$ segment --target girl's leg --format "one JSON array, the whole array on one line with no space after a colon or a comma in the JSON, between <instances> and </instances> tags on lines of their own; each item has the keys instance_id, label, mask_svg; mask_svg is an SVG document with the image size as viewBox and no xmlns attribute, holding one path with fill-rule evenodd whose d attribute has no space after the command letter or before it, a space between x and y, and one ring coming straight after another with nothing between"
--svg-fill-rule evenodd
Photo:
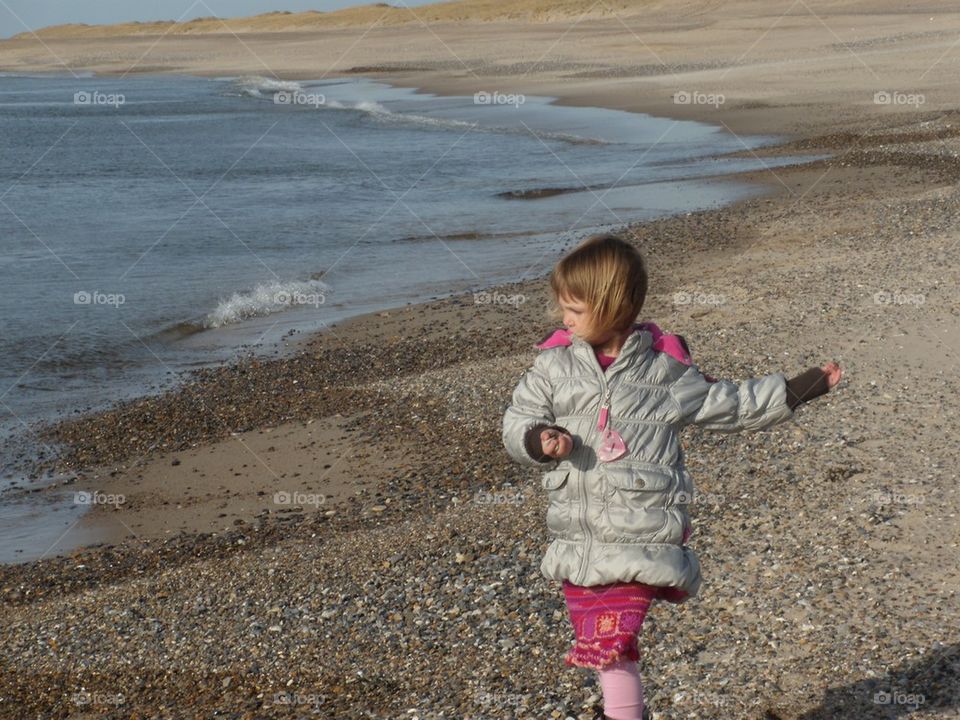
<instances>
[{"instance_id":1,"label":"girl's leg","mask_svg":"<svg viewBox=\"0 0 960 720\"><path fill-rule=\"evenodd\" d=\"M644 694L637 663L630 660L622 659L598 671L600 684L602 689L605 715L612 720L642 720L644 707Z\"/></svg>"}]
</instances>

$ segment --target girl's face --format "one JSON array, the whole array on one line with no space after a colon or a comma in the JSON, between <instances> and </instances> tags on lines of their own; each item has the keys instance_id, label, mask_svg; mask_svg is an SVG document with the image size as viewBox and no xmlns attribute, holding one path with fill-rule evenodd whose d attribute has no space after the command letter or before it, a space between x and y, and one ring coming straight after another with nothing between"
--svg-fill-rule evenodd
<instances>
[{"instance_id":1,"label":"girl's face","mask_svg":"<svg viewBox=\"0 0 960 720\"><path fill-rule=\"evenodd\" d=\"M586 303L566 296L561 296L558 301L563 313L563 324L576 335L584 339L589 339L593 331L593 319L592 312Z\"/></svg>"}]
</instances>

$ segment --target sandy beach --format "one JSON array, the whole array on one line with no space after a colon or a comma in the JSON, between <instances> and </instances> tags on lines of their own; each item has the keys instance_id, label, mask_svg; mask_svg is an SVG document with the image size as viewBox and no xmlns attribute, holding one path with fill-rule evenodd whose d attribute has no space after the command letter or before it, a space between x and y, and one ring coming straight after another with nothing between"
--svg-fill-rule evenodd
<instances>
[{"instance_id":1,"label":"sandy beach","mask_svg":"<svg viewBox=\"0 0 960 720\"><path fill-rule=\"evenodd\" d=\"M960 13L888 2L808 3L560 4L462 2L409 10L371 7L336 13L164 26L53 29L0 42L0 72L251 74L286 79L364 75L442 95L493 91L555 96L561 102L712 122L732 132L782 135L784 143L763 153L829 155L829 159L737 177L756 185L757 196L731 206L634 225L627 230L648 259L651 287L643 317L684 336L703 371L733 380L837 360L846 370L841 386L772 430L742 437L687 431L688 466L704 499L691 511L705 582L699 598L679 606L656 605L644 625L641 669L653 718L895 718L915 707L927 718L960 718L957 420L960 173ZM500 418L517 379L537 354L532 345L553 327L546 316L548 257L523 282L489 289L524 303L480 303L470 294L359 316L302 339L290 357L249 359L198 372L178 389L48 428L48 439L65 444L56 468L73 473L71 490L125 501L95 505L76 526L105 538L97 547L0 568L0 717L157 717L594 718L601 694L591 674L563 667L562 657L573 637L559 588L541 578L537 567L548 540L538 473L511 462L500 443Z\"/></svg>"}]
</instances>

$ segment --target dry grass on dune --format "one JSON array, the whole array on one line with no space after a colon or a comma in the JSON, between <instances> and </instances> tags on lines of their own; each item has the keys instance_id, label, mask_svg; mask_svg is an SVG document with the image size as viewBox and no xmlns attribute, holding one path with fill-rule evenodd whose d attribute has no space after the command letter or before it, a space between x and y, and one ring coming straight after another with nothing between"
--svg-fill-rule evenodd
<instances>
[{"instance_id":1,"label":"dry grass on dune","mask_svg":"<svg viewBox=\"0 0 960 720\"><path fill-rule=\"evenodd\" d=\"M36 35L44 39L106 37L176 34L187 35L224 33L291 32L338 27L380 25L394 25L425 22L506 21L546 22L572 17L603 17L615 13L628 14L662 4L651 0L605 0L601 4L589 0L457 0L409 9L384 3L371 4L329 12L309 11L296 13L280 11L246 17L222 19L217 17L206 17L178 23L174 21L132 22L107 25L69 24L49 26L35 31ZM28 39L35 33L25 31L12 39Z\"/></svg>"}]
</instances>

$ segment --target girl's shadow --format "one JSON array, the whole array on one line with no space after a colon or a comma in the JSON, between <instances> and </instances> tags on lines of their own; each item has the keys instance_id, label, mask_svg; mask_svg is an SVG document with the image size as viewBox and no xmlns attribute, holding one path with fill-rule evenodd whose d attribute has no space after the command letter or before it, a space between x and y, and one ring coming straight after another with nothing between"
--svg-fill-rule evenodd
<instances>
[{"instance_id":1,"label":"girl's shadow","mask_svg":"<svg viewBox=\"0 0 960 720\"><path fill-rule=\"evenodd\" d=\"M838 718L861 720L897 718L916 712L925 712L933 709L960 708L960 643L932 648L923 658L890 668L884 677L864 679L848 685L827 689L819 706L797 717L797 720L832 720ZM779 716L771 711L767 716L772 720Z\"/></svg>"}]
</instances>

